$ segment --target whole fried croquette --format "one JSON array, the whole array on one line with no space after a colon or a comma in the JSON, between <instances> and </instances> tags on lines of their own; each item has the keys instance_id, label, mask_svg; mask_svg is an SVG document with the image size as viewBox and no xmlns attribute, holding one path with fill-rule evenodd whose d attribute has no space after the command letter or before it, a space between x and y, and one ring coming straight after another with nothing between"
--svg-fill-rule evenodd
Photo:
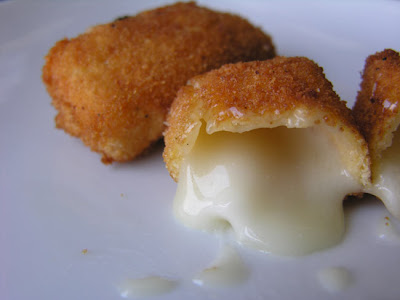
<instances>
[{"instance_id":1,"label":"whole fried croquette","mask_svg":"<svg viewBox=\"0 0 400 300\"><path fill-rule=\"evenodd\" d=\"M55 119L57 128L63 129L68 133L79 138L94 151L101 153L103 162L126 161L134 159L153 143L162 137L166 115L178 89L191 77L232 62L270 59L275 55L274 46L270 37L241 17L226 13L216 12L192 3L177 3L172 5L140 13L136 16L119 18L108 24L94 26L84 33L72 39L64 39L56 43L46 56L42 77L54 106L58 112Z\"/></svg>"}]
</instances>

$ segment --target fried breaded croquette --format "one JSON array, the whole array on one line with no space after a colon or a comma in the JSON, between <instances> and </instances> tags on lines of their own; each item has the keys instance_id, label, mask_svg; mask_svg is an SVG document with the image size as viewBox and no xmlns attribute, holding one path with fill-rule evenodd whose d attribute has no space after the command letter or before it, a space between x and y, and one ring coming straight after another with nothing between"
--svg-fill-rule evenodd
<instances>
[{"instance_id":1,"label":"fried breaded croquette","mask_svg":"<svg viewBox=\"0 0 400 300\"><path fill-rule=\"evenodd\" d=\"M353 108L353 113L358 124L368 143L371 157L372 186L365 191L380 198L390 212L395 216L400 219L400 189L399 185L400 179L400 133L399 129L400 121L400 57L399 53L391 49L386 49L367 58L362 76L362 79L356 102Z\"/></svg>"},{"instance_id":2,"label":"fried breaded croquette","mask_svg":"<svg viewBox=\"0 0 400 300\"><path fill-rule=\"evenodd\" d=\"M382 152L390 146L392 142L393 134L397 129L400 123L400 112L399 108L400 96L400 58L399 53L391 49L384 50L368 57L364 68L360 90L358 93L356 102L353 108L353 112L357 122L369 145L371 156L374 161L380 159Z\"/></svg>"},{"instance_id":3,"label":"fried breaded croquette","mask_svg":"<svg viewBox=\"0 0 400 300\"><path fill-rule=\"evenodd\" d=\"M168 6L143 12L135 16L119 18L109 24L97 25L75 38L60 40L47 54L42 77L58 113L55 119L57 128L62 128L68 133L79 138L94 151L101 153L103 163L132 160L162 136L166 114L180 86L193 76L231 62L269 59L274 56L275 51L270 37L241 17L225 13L220 13L198 6L194 3L178 3Z\"/></svg>"},{"instance_id":4,"label":"fried breaded croquette","mask_svg":"<svg viewBox=\"0 0 400 300\"><path fill-rule=\"evenodd\" d=\"M172 105L167 121L169 126L165 133L164 159L172 178L178 182L173 206L175 217L188 227L209 231L220 231L231 227L239 243L256 249L282 255L302 255L334 245L340 241L344 232L343 199L350 194L359 194L369 182L370 173L367 143L357 128L350 110L332 89L332 85L325 77L322 69L309 59L298 57L291 58L277 57L269 60L225 65L218 69L192 78L187 85L179 90L178 95Z\"/></svg>"},{"instance_id":5,"label":"fried breaded croquette","mask_svg":"<svg viewBox=\"0 0 400 300\"><path fill-rule=\"evenodd\" d=\"M178 180L180 167L184 158L193 146L203 121L209 134L218 131L244 132L258 128L274 128L280 126L285 126L290 128L325 127L335 136L336 144L340 151L343 159L355 177L365 184L369 181L369 160L367 156L367 146L364 139L359 132L350 110L332 89L332 84L326 79L321 68L307 58L297 57L288 58L284 57L276 57L267 61L230 64L202 75L192 78L187 85L179 90L178 95L172 106L167 122L169 126L165 133L165 141L164 160L169 171L174 180Z\"/></svg>"}]
</instances>

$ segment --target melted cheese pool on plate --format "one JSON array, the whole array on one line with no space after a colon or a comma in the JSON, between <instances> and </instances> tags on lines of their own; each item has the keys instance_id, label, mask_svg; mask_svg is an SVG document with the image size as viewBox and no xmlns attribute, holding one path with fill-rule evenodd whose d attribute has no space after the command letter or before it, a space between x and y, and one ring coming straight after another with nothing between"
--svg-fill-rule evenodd
<instances>
[{"instance_id":1,"label":"melted cheese pool on plate","mask_svg":"<svg viewBox=\"0 0 400 300\"><path fill-rule=\"evenodd\" d=\"M342 166L335 146L327 134L319 128L291 129L284 127L257 129L243 133L219 132L207 134L203 126L193 148L186 158L181 168L177 191L174 202L174 212L177 218L190 227L210 231L217 231L232 227L238 242L263 251L284 255L302 255L334 245L342 238L344 227L342 203L345 196L362 188Z\"/></svg>"}]
</instances>

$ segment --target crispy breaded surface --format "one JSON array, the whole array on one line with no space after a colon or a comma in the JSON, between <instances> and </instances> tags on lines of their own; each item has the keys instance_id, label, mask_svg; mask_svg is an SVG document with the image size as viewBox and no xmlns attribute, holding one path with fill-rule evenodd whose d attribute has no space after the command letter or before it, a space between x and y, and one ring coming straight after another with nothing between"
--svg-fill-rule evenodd
<instances>
[{"instance_id":1,"label":"crispy breaded surface","mask_svg":"<svg viewBox=\"0 0 400 300\"><path fill-rule=\"evenodd\" d=\"M60 40L47 54L42 77L49 93L53 99L52 103L58 112L56 119L56 126L79 138L94 151L101 153L103 162L126 161L133 159L152 143L161 137L167 112L180 86L193 76L218 67L226 63L242 61L261 60L273 57L275 53L271 38L242 18L230 14L215 12L192 3L179 3L172 5L144 12L132 17L120 18L111 23L96 26L75 38Z\"/></svg>"},{"instance_id":2,"label":"crispy breaded surface","mask_svg":"<svg viewBox=\"0 0 400 300\"><path fill-rule=\"evenodd\" d=\"M400 96L400 54L391 49L386 49L373 55L367 57L364 69L360 89L357 96L357 100L353 108L353 112L356 120L369 145L372 161L373 163L379 160L382 152L392 144L393 133L396 131L400 123L400 112L399 108Z\"/></svg>"},{"instance_id":3,"label":"crispy breaded surface","mask_svg":"<svg viewBox=\"0 0 400 300\"><path fill-rule=\"evenodd\" d=\"M356 126L350 110L332 89L332 85L325 77L321 68L309 59L300 57L287 58L283 57L277 57L267 61L230 64L191 79L187 85L179 90L177 98L172 105L168 120L169 126L165 133L165 143L164 158L167 167L174 180L178 179L180 167L184 158L193 146L200 128L203 122L208 133L219 131L243 132L259 128L271 128L281 126L292 128L305 128L313 126L323 126L334 138L345 164L352 170L354 177L359 179L363 184L367 184L369 180L369 166L368 151L366 143Z\"/></svg>"}]
</instances>

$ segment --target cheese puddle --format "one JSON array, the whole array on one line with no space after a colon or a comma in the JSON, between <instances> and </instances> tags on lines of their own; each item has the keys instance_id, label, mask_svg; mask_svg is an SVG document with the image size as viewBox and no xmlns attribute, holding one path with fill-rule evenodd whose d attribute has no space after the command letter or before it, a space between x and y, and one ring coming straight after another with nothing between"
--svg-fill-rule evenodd
<instances>
[{"instance_id":1,"label":"cheese puddle","mask_svg":"<svg viewBox=\"0 0 400 300\"><path fill-rule=\"evenodd\" d=\"M341 240L344 230L344 223L342 201L346 194L359 191L361 187L342 166L335 147L327 134L315 128L297 129L289 129L285 127L258 129L242 133L218 132L208 135L202 127L194 146L183 162L174 203L174 212L177 218L187 226L203 230L214 231L232 227L237 241L247 246L264 251L282 255L302 255L334 245Z\"/></svg>"},{"instance_id":2,"label":"cheese puddle","mask_svg":"<svg viewBox=\"0 0 400 300\"><path fill-rule=\"evenodd\" d=\"M127 279L120 283L118 287L121 297L126 298L140 298L151 297L168 293L175 289L178 284L176 281L171 280L157 276L152 276L148 277L135 279Z\"/></svg>"},{"instance_id":3,"label":"cheese puddle","mask_svg":"<svg viewBox=\"0 0 400 300\"><path fill-rule=\"evenodd\" d=\"M347 269L343 267L329 267L319 271L317 275L320 282L323 287L330 292L337 292L342 291L349 287L353 283L353 279L351 275Z\"/></svg>"},{"instance_id":4,"label":"cheese puddle","mask_svg":"<svg viewBox=\"0 0 400 300\"><path fill-rule=\"evenodd\" d=\"M368 189L367 192L376 196L382 200L388 210L396 217L400 220L400 148L400 132L399 130L394 133L394 137L392 141L392 145L382 153L382 158L379 164L374 171L379 175L374 178L374 184L371 189Z\"/></svg>"}]
</instances>

